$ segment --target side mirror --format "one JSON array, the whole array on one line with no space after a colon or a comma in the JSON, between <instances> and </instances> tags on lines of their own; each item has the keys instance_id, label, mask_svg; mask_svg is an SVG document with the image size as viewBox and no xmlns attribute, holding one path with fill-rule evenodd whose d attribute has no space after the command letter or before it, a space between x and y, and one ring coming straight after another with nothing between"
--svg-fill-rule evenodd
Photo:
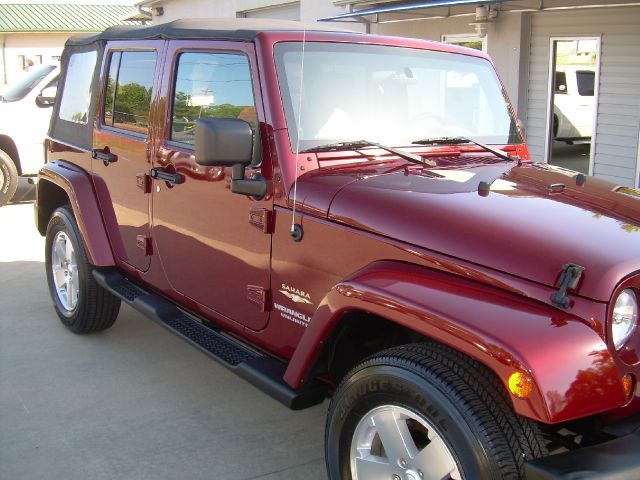
<instances>
[{"instance_id":1,"label":"side mirror","mask_svg":"<svg viewBox=\"0 0 640 480\"><path fill-rule=\"evenodd\" d=\"M38 107L44 108L52 106L55 102L56 95L57 91L57 86L50 86L43 89L41 93L36 97L36 103Z\"/></svg>"},{"instance_id":2,"label":"side mirror","mask_svg":"<svg viewBox=\"0 0 640 480\"><path fill-rule=\"evenodd\" d=\"M197 120L195 124L195 153L196 163L205 166L220 166L231 167L240 163L243 167L251 164L253 148L253 132L251 127L246 121L232 118L216 118L204 117Z\"/></svg>"},{"instance_id":3,"label":"side mirror","mask_svg":"<svg viewBox=\"0 0 640 480\"><path fill-rule=\"evenodd\" d=\"M256 174L250 179L244 179L245 167L252 163L254 151L254 134L251 125L244 120L232 118L216 118L204 117L197 120L195 124L195 159L198 164L204 166L215 166L232 167L231 192L246 195L258 200L262 199L267 194L267 185L265 180L260 174Z\"/></svg>"}]
</instances>

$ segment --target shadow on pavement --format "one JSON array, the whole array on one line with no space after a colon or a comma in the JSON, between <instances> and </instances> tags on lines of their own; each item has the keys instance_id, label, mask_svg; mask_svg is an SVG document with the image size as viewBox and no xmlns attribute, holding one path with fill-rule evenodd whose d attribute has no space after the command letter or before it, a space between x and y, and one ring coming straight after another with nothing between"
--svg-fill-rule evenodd
<instances>
[{"instance_id":1,"label":"shadow on pavement","mask_svg":"<svg viewBox=\"0 0 640 480\"><path fill-rule=\"evenodd\" d=\"M7 205L14 205L18 204L31 203L35 201L36 191L35 184L33 180L29 178L20 178L19 180L17 189L12 200Z\"/></svg>"}]
</instances>

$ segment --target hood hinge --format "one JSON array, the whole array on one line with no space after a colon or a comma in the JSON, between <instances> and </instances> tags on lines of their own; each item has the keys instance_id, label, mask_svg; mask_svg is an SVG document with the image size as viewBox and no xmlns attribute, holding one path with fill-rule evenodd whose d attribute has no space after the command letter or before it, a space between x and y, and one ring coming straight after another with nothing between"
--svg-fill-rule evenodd
<instances>
[{"instance_id":1,"label":"hood hinge","mask_svg":"<svg viewBox=\"0 0 640 480\"><path fill-rule=\"evenodd\" d=\"M572 263L568 263L563 266L563 270L559 278L557 285L560 289L558 291L553 293L550 298L552 303L560 308L567 309L570 305L570 299L568 295L568 290L574 290L576 289L584 271L585 267Z\"/></svg>"}]
</instances>

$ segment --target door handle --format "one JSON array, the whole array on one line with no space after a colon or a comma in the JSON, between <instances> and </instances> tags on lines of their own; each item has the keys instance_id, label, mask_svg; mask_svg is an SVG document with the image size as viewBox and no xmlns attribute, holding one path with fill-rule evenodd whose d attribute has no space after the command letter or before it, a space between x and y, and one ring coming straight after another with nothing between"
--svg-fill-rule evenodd
<instances>
[{"instance_id":1,"label":"door handle","mask_svg":"<svg viewBox=\"0 0 640 480\"><path fill-rule=\"evenodd\" d=\"M108 146L103 149L92 149L92 158L100 160L107 166L112 163L117 161L117 156L109 151Z\"/></svg>"},{"instance_id":2,"label":"door handle","mask_svg":"<svg viewBox=\"0 0 640 480\"><path fill-rule=\"evenodd\" d=\"M174 184L179 184L184 183L185 179L183 175L178 173L170 172L162 168L156 167L151 169L150 173L151 179L162 180Z\"/></svg>"}]
</instances>

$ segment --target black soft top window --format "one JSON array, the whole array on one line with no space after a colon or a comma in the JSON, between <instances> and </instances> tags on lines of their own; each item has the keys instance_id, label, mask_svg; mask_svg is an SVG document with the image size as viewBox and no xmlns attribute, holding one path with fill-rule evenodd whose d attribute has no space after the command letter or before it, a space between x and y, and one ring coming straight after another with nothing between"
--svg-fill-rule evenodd
<instances>
[{"instance_id":1,"label":"black soft top window","mask_svg":"<svg viewBox=\"0 0 640 480\"><path fill-rule=\"evenodd\" d=\"M49 134L54 139L87 150L92 149L93 121L95 114L98 76L103 54L103 45L97 42L87 45L66 47L61 60L61 74L59 83L57 100L53 111Z\"/></svg>"}]
</instances>

